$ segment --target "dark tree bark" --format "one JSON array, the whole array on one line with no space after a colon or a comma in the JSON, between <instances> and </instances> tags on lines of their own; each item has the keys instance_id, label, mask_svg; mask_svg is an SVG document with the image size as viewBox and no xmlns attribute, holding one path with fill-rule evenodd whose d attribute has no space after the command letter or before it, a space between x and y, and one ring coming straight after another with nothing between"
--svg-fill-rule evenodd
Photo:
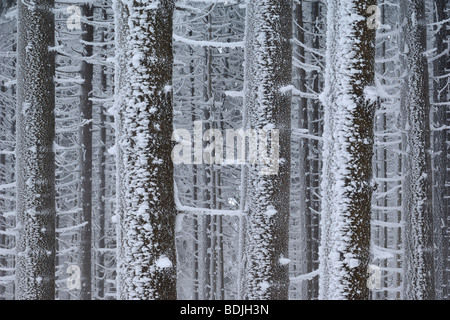
<instances>
[{"instance_id":1,"label":"dark tree bark","mask_svg":"<svg viewBox=\"0 0 450 320\"><path fill-rule=\"evenodd\" d=\"M172 80L173 55L172 50L172 21L174 2L170 0L135 1L131 3L116 0L114 6L119 16L116 21L116 46L118 57L116 68L116 141L118 149L117 166L118 174L117 205L118 227L118 299L172 300L177 298L176 285L175 219L176 213L174 197L173 164L171 157L172 145L171 137L173 129Z\"/></svg>"},{"instance_id":2,"label":"dark tree bark","mask_svg":"<svg viewBox=\"0 0 450 320\"><path fill-rule=\"evenodd\" d=\"M322 232L320 256L322 267L320 278L320 299L368 300L369 290L367 284L370 253L370 231L372 184L373 135L374 113L377 103L374 85L375 45L375 29L370 27L366 20L357 17L368 17L367 9L377 2L373 0L331 0L328 4L327 62L325 93L321 94L325 112L324 119L324 136L323 159L324 163L322 189Z\"/></svg>"},{"instance_id":3,"label":"dark tree bark","mask_svg":"<svg viewBox=\"0 0 450 320\"><path fill-rule=\"evenodd\" d=\"M16 264L16 300L54 300L55 292L55 160L54 149L55 121L54 114L55 100L54 77L55 71L54 54L51 48L54 46L54 17L53 10L54 4L52 0L38 0L31 3L18 2L18 44L17 89L17 142L16 146L17 186L17 227L18 231Z\"/></svg>"},{"instance_id":4,"label":"dark tree bark","mask_svg":"<svg viewBox=\"0 0 450 320\"><path fill-rule=\"evenodd\" d=\"M81 120L82 122L79 134L81 147L80 153L81 179L81 192L80 196L81 202L81 215L79 223L84 223L80 230L79 258L81 288L80 295L80 300L91 300L92 294L92 272L91 268L92 264L92 184L92 162L93 158L92 141L92 102L90 98L92 98L93 82L93 64L87 61L93 54L93 47L90 43L94 40L94 29L92 23L81 23L82 34L81 38L83 47L80 75L84 81L81 86L80 105ZM81 8L81 13L88 21L92 21L94 11L94 7L89 4L83 4Z\"/></svg>"},{"instance_id":5,"label":"dark tree bark","mask_svg":"<svg viewBox=\"0 0 450 320\"><path fill-rule=\"evenodd\" d=\"M99 168L99 183L98 206L99 229L98 234L98 245L99 249L105 249L106 247L106 218L106 154L107 150L106 146L107 142L107 122L106 106L102 105L100 110L99 123L99 135L100 145L98 150ZM105 298L105 257L104 252L98 252L98 274L97 295L99 299ZM101 89L103 93L107 93L107 81L106 66L102 66L100 73ZM106 10L102 9L103 20L107 20ZM105 32L102 32L101 41L105 43L106 39ZM108 46L104 45L103 49L106 50Z\"/></svg>"},{"instance_id":6,"label":"dark tree bark","mask_svg":"<svg viewBox=\"0 0 450 320\"><path fill-rule=\"evenodd\" d=\"M290 167L291 93L280 89L292 84L292 47L290 42L292 37L292 1L264 0L260 1L252 0L247 3L246 65L246 77L244 105L248 127L259 134L258 148L259 152L256 163L250 162L248 170L247 199L248 209L245 244L246 251L245 290L246 298L252 300L265 300L287 299L289 283L288 266L283 259L288 257L288 238L290 183ZM268 139L271 153L275 158L271 164L275 166L268 169L268 163L264 163L261 152L268 151L262 148L262 139ZM264 130L271 132L269 128L279 130L278 141L274 130L269 138L264 136Z\"/></svg>"},{"instance_id":7,"label":"dark tree bark","mask_svg":"<svg viewBox=\"0 0 450 320\"><path fill-rule=\"evenodd\" d=\"M433 96L434 110L433 119L435 130L433 133L433 196L432 200L433 206L434 229L436 254L435 260L436 276L436 300L448 299L449 291L449 266L448 259L449 255L448 214L448 195L446 185L449 181L447 179L448 146L447 133L448 135L447 110L449 105L448 98L448 78L446 78L446 67L448 56L445 52L448 48L444 41L447 35L447 24L443 23L440 25L436 25L434 40L437 58L433 61ZM434 23L438 23L447 19L446 8L446 4L447 0L434 0Z\"/></svg>"},{"instance_id":8,"label":"dark tree bark","mask_svg":"<svg viewBox=\"0 0 450 320\"><path fill-rule=\"evenodd\" d=\"M310 143L311 152L309 182L311 190L310 195L311 227L311 248L312 270L318 270L319 266L319 251L320 237L319 232L320 228L319 225L320 219L319 215L320 211L320 189L321 163L320 144L318 139L313 139ZM321 35L320 25L321 15L321 6L320 1L316 0L311 5L311 22L313 25L312 29L314 34L312 42L312 47L315 51L319 51L321 47L321 43L320 39ZM310 114L309 129L311 134L318 137L322 136L322 116L323 114L322 105L317 99L312 102L312 109ZM311 74L313 92L319 93L323 85L320 73L314 69ZM319 287L318 277L314 277L310 282L310 299L318 299ZM316 64L323 60L318 54L311 54Z\"/></svg>"}]
</instances>

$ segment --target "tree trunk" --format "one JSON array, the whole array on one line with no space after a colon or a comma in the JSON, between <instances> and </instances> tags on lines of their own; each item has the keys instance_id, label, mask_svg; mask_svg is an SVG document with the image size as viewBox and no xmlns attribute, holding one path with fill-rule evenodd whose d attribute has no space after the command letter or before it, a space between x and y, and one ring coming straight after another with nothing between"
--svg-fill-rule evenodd
<instances>
[{"instance_id":1,"label":"tree trunk","mask_svg":"<svg viewBox=\"0 0 450 320\"><path fill-rule=\"evenodd\" d=\"M92 283L91 278L92 219L92 156L93 152L92 147L92 101L91 101L93 86L92 82L93 78L93 65L84 59L81 62L80 76L84 80L81 86L80 105L81 118L82 124L79 131L81 148L80 152L81 174L81 192L80 196L81 202L81 218L79 222L86 224L80 228L79 256L78 257L80 269L80 279L81 283L80 300L91 300ZM93 25L89 23L81 23L82 33L83 49L82 58L90 58L93 53L93 47L90 43L93 41L94 31ZM94 7L89 4L83 4L81 8L81 13L88 21L92 21L94 11Z\"/></svg>"},{"instance_id":2,"label":"tree trunk","mask_svg":"<svg viewBox=\"0 0 450 320\"><path fill-rule=\"evenodd\" d=\"M288 266L283 258L288 258L288 238L290 183L290 162L291 96L290 92L283 93L281 89L292 84L292 48L290 43L292 36L292 1L262 0L263 1L250 0L247 4L247 17L246 52L252 51L247 57L245 64L246 72L245 98L244 102L248 117L247 121L249 129L255 130L259 135L257 162L249 164L247 192L248 211L245 246L246 250L247 267L245 277L245 294L249 300L264 300L287 299L289 283ZM271 163L279 170L269 170L262 158L267 157L263 145L269 137L265 137L264 130L269 131L274 129L279 131L279 142L273 130L269 140L270 151L275 157Z\"/></svg>"},{"instance_id":3,"label":"tree trunk","mask_svg":"<svg viewBox=\"0 0 450 320\"><path fill-rule=\"evenodd\" d=\"M375 30L369 28L366 20L368 7L377 3L373 0L330 0L328 4L327 61L325 91L321 96L325 113L324 117L323 176L322 188L323 206L321 215L322 233L320 253L321 266L320 283L320 299L364 300L369 298L369 291L367 285L370 250L370 232L372 180L373 132L373 118L377 100L375 95L374 80Z\"/></svg>"},{"instance_id":4,"label":"tree trunk","mask_svg":"<svg viewBox=\"0 0 450 320\"><path fill-rule=\"evenodd\" d=\"M0 249L5 249L7 246L7 238L5 233L7 229L6 226L6 219L4 215L6 208L6 202L3 198L4 194L5 194L4 190L0 190ZM6 121L6 113L7 105L0 100L0 128L1 131L0 136L2 141L6 141L7 126ZM7 180L6 177L7 173L6 162L6 156L3 152L0 155L0 185L5 184ZM5 300L4 295L6 291L6 286L0 281L0 300ZM7 266L7 260L5 255L0 255L0 268L6 268ZM7 93L2 81L0 84L0 95ZM0 279L6 275L6 273L4 270L0 269ZM1 15L1 9L0 12Z\"/></svg>"},{"instance_id":5,"label":"tree trunk","mask_svg":"<svg viewBox=\"0 0 450 320\"><path fill-rule=\"evenodd\" d=\"M300 230L299 234L305 236L300 236L300 246L305 248L300 255L300 260L304 261L302 268L303 273L308 273L312 272L312 265L313 261L312 256L312 217L310 207L311 192L310 185L309 138L301 137L298 142L299 158L299 191L300 204L299 209L300 213ZM304 68L301 64L305 64L305 26L303 22L303 3L300 1L294 5L294 30L293 28L294 37L302 44L294 48L294 59L297 59L300 64L296 66L294 65L293 80L294 86L302 92L307 92L306 80L307 82L306 72ZM309 125L308 116L308 101L304 96L296 99L298 111L298 128L307 130ZM307 300L311 300L311 283L307 282L305 286L307 290L306 295Z\"/></svg>"},{"instance_id":6,"label":"tree trunk","mask_svg":"<svg viewBox=\"0 0 450 320\"><path fill-rule=\"evenodd\" d=\"M449 266L448 261L448 247L449 243L448 230L448 218L446 192L446 175L448 156L447 135L448 129L445 128L447 119L446 115L449 104L448 101L448 79L445 77L446 73L446 66L448 55L444 53L447 48L444 41L447 35L447 27L445 22L440 26L436 26L435 36L436 56L442 55L433 61L433 92L434 114L433 121L435 129L433 136L433 209L434 227L436 255L435 259L436 275L436 299L440 300L444 299L448 299L448 270ZM434 0L434 10L435 23L439 23L447 18L445 7L447 0Z\"/></svg>"},{"instance_id":7,"label":"tree trunk","mask_svg":"<svg viewBox=\"0 0 450 320\"><path fill-rule=\"evenodd\" d=\"M107 150L106 146L107 142L107 128L106 130L107 123L106 106L102 105L100 108L99 123L99 135L100 145L98 150L99 166L99 179L98 210L99 228L98 235L98 249L106 249L106 243L105 239L106 233L105 226L107 217L106 216L106 154ZM105 299L105 278L106 274L105 260L105 256L104 252L98 252L98 272L97 295L99 299ZM107 81L106 66L102 66L100 72L101 92L106 95L107 92ZM103 31L101 37L101 42L106 42L106 31ZM107 14L105 9L102 9L103 20L107 21ZM103 46L103 50L107 50L107 45Z\"/></svg>"},{"instance_id":8,"label":"tree trunk","mask_svg":"<svg viewBox=\"0 0 450 320\"><path fill-rule=\"evenodd\" d=\"M175 211L173 173L173 163L171 159L172 112L172 68L173 64L172 43L172 19L174 4L172 0L127 2L119 0L115 2L116 18L116 46L118 58L116 80L116 135L118 151L117 169L118 173L117 207L118 225L118 299L154 299L163 300L176 299Z\"/></svg>"},{"instance_id":9,"label":"tree trunk","mask_svg":"<svg viewBox=\"0 0 450 320\"><path fill-rule=\"evenodd\" d=\"M17 143L16 147L17 189L17 223L18 235L17 240L16 299L45 300L55 299L55 162L54 150L55 120L54 115L55 99L54 76L55 72L54 55L50 48L54 46L54 17L53 10L54 4L52 0L36 0L31 5L18 1L18 39L17 100Z\"/></svg>"},{"instance_id":10,"label":"tree trunk","mask_svg":"<svg viewBox=\"0 0 450 320\"><path fill-rule=\"evenodd\" d=\"M319 267L319 247L320 241L319 228L320 219L319 215L320 211L320 182L321 172L320 145L318 139L313 139L310 143L311 154L310 165L310 197L311 225L311 246L312 270L317 270ZM312 101L312 107L309 125L309 133L318 137L322 136L322 104L317 100ZM314 38L312 42L312 48L316 51L320 51L321 46L320 33L321 6L320 1L316 0L312 3L312 12L311 19L314 26L313 28ZM313 93L319 93L322 85L321 77L317 71L313 70L311 73ZM318 277L314 277L310 282L310 298L316 300L319 293L319 284ZM317 66L322 59L319 55L312 54L313 59L316 59Z\"/></svg>"},{"instance_id":11,"label":"tree trunk","mask_svg":"<svg viewBox=\"0 0 450 320\"><path fill-rule=\"evenodd\" d=\"M428 64L424 54L426 50L426 28L425 5L424 0L400 0L400 7L401 21L405 22L402 31L403 44L401 48L403 55L403 69L406 75L403 81L401 108L406 139L406 148L403 167L404 173L403 206L405 218L405 257L404 282L405 298L409 300L417 299L421 300L434 299L435 289L434 277L433 230L431 183L430 134L430 112Z\"/></svg>"}]
</instances>

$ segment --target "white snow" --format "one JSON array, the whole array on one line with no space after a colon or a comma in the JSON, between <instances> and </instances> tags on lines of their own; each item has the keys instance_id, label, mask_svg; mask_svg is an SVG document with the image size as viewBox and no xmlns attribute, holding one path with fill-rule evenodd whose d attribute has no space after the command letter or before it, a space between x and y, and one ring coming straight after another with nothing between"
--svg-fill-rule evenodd
<instances>
[{"instance_id":1,"label":"white snow","mask_svg":"<svg viewBox=\"0 0 450 320\"><path fill-rule=\"evenodd\" d=\"M161 256L155 263L155 265L159 268L168 268L172 267L172 263L169 258L165 256Z\"/></svg>"},{"instance_id":2,"label":"white snow","mask_svg":"<svg viewBox=\"0 0 450 320\"><path fill-rule=\"evenodd\" d=\"M267 290L270 286L269 282L265 281L264 281L260 283L259 286L262 292L268 291Z\"/></svg>"}]
</instances>

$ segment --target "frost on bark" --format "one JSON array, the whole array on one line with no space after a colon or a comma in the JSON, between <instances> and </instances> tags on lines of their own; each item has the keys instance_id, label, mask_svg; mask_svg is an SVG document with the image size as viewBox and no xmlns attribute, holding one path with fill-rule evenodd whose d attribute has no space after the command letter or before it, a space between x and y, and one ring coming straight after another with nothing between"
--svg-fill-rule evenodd
<instances>
[{"instance_id":1,"label":"frost on bark","mask_svg":"<svg viewBox=\"0 0 450 320\"><path fill-rule=\"evenodd\" d=\"M80 155L81 183L81 192L80 196L82 209L81 214L80 224L84 224L81 228L80 233L79 258L81 289L80 294L80 300L91 300L91 295L92 286L91 273L92 223L92 161L93 157L92 142L92 112L93 66L94 65L85 60L81 61L80 75L84 81L81 86L80 105L81 120L82 122L79 133L81 146ZM94 28L91 22L81 24L83 34L81 38L83 42L83 57L87 58L92 57L93 51L93 47L90 43L94 40ZM89 4L82 4L81 13L88 21L92 21L94 7Z\"/></svg>"},{"instance_id":2,"label":"frost on bark","mask_svg":"<svg viewBox=\"0 0 450 320\"><path fill-rule=\"evenodd\" d=\"M291 84L292 72L292 50L290 42L292 35L292 1L264 0L260 1L250 0L247 5L246 63L245 103L248 127L259 132L272 128L279 130L279 171L270 175L261 174L266 168L261 162L249 165L247 188L247 205L248 209L245 246L246 250L245 293L246 298L252 300L264 300L287 299L289 282L288 273L288 266L285 260L288 256L289 187L290 155L290 126L291 94L280 89ZM272 145L273 136L268 140L268 146ZM260 151L262 141L258 142ZM271 152L278 152L274 147Z\"/></svg>"},{"instance_id":3,"label":"frost on bark","mask_svg":"<svg viewBox=\"0 0 450 320\"><path fill-rule=\"evenodd\" d=\"M434 281L433 234L433 221L431 203L431 161L429 153L430 149L430 110L428 64L425 54L426 48L426 28L425 5L424 0L400 0L400 7L403 43L401 49L404 74L401 102L402 120L405 137L404 176L403 207L405 219L405 252L404 287L406 299L434 299L435 285Z\"/></svg>"},{"instance_id":4,"label":"frost on bark","mask_svg":"<svg viewBox=\"0 0 450 320\"><path fill-rule=\"evenodd\" d=\"M449 131L447 126L447 110L449 106L448 95L448 88L449 84L446 75L446 66L449 52L445 53L449 46L445 44L447 33L447 27L446 23L441 23L447 19L448 15L445 10L446 0L434 0L434 23L436 23L434 41L436 49L436 58L433 62L433 91L434 113L433 122L435 129L433 137L433 208L435 249L436 255L435 259L436 279L436 300L448 299L449 290L448 285L449 276L448 249L449 242L447 208L448 200L448 195L446 187L447 177L447 166L448 156L447 135Z\"/></svg>"},{"instance_id":5,"label":"frost on bark","mask_svg":"<svg viewBox=\"0 0 450 320\"><path fill-rule=\"evenodd\" d=\"M106 158L108 137L107 132L107 116L106 105L101 105L99 112L99 138L98 159L98 185L99 191L97 196L98 214L98 248L102 249L106 248L106 232L107 210L106 206L107 174L107 156ZM99 252L97 260L98 268L97 296L101 299L105 299L107 270L104 266L106 261L104 252ZM102 66L100 70L100 86L102 94L106 94L108 90L109 79L107 73L107 66ZM107 30L102 31L100 41L106 44L107 38ZM104 21L106 21L108 17L106 9L102 9L102 16ZM107 45L102 48L106 51Z\"/></svg>"},{"instance_id":6,"label":"frost on bark","mask_svg":"<svg viewBox=\"0 0 450 320\"><path fill-rule=\"evenodd\" d=\"M175 228L175 212L173 177L173 164L171 159L172 111L172 27L173 1L167 0L156 1L152 0L125 1L117 0L114 4L116 24L116 105L116 141L118 152L117 166L118 174L117 204L118 236L118 299L176 299L176 283Z\"/></svg>"},{"instance_id":7,"label":"frost on bark","mask_svg":"<svg viewBox=\"0 0 450 320\"><path fill-rule=\"evenodd\" d=\"M322 196L320 262L319 299L340 299L357 300L370 298L367 283L370 252L370 227L372 184L373 120L377 99L374 87L374 67L375 29L367 26L368 7L377 3L373 0L328 0L326 71L325 89L321 96L324 107L324 132Z\"/></svg>"},{"instance_id":8,"label":"frost on bark","mask_svg":"<svg viewBox=\"0 0 450 320\"><path fill-rule=\"evenodd\" d=\"M37 0L32 2L18 2L18 32L17 107L16 111L17 129L16 161L17 175L17 223L16 292L16 299L39 300L47 300L54 299L55 291L55 179L54 151L53 144L55 132L54 107L54 55L50 49L54 44L54 21L53 8L54 4L52 0Z\"/></svg>"}]
</instances>

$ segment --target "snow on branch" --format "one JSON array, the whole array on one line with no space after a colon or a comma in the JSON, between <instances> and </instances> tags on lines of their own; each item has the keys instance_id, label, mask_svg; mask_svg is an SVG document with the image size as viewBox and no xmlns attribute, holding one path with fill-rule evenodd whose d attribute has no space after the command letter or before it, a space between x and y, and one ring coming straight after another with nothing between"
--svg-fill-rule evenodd
<instances>
[{"instance_id":1,"label":"snow on branch","mask_svg":"<svg viewBox=\"0 0 450 320\"><path fill-rule=\"evenodd\" d=\"M72 231L76 231L79 227L80 228L85 226L90 222L86 221L82 223L74 226L67 227L61 228L57 228L56 231L58 233L64 233Z\"/></svg>"},{"instance_id":2,"label":"snow on branch","mask_svg":"<svg viewBox=\"0 0 450 320\"><path fill-rule=\"evenodd\" d=\"M182 212L185 213L190 213L196 215L200 215L219 216L242 216L246 215L240 210L227 210L209 209L192 207L181 205L177 205L177 210Z\"/></svg>"},{"instance_id":3,"label":"snow on branch","mask_svg":"<svg viewBox=\"0 0 450 320\"><path fill-rule=\"evenodd\" d=\"M319 275L319 269L318 269L314 271L306 274L290 278L291 283L296 283L301 282L306 280L310 280Z\"/></svg>"},{"instance_id":4,"label":"snow on branch","mask_svg":"<svg viewBox=\"0 0 450 320\"><path fill-rule=\"evenodd\" d=\"M449 130L450 128L450 126L444 125L439 127L434 127L430 130L434 132L438 131L442 131Z\"/></svg>"},{"instance_id":5,"label":"snow on branch","mask_svg":"<svg viewBox=\"0 0 450 320\"><path fill-rule=\"evenodd\" d=\"M11 230L7 230L7 231L0 230L0 235L13 236L17 235L16 234L16 232Z\"/></svg>"},{"instance_id":6,"label":"snow on branch","mask_svg":"<svg viewBox=\"0 0 450 320\"><path fill-rule=\"evenodd\" d=\"M405 226L404 222L387 222L379 220L372 220L371 224L375 226L377 226L389 228L400 228Z\"/></svg>"},{"instance_id":7,"label":"snow on branch","mask_svg":"<svg viewBox=\"0 0 450 320\"><path fill-rule=\"evenodd\" d=\"M181 11L189 11L197 13L201 13L202 11L199 9L192 6L190 6L186 4L181 3L177 3L175 6L175 9Z\"/></svg>"},{"instance_id":8,"label":"snow on branch","mask_svg":"<svg viewBox=\"0 0 450 320\"><path fill-rule=\"evenodd\" d=\"M312 48L307 46L297 39L295 38L292 39L293 44L300 46L305 49L305 50L310 52L320 57L325 57L325 55L324 53Z\"/></svg>"},{"instance_id":9,"label":"snow on branch","mask_svg":"<svg viewBox=\"0 0 450 320\"><path fill-rule=\"evenodd\" d=\"M15 281L15 276L13 275L9 275L11 276L6 276L0 277L0 284L7 284Z\"/></svg>"},{"instance_id":10,"label":"snow on branch","mask_svg":"<svg viewBox=\"0 0 450 320\"><path fill-rule=\"evenodd\" d=\"M305 138L313 140L323 141L323 138L321 137L310 134L309 135L309 131L306 129L292 129L292 134L294 135L302 137L300 138Z\"/></svg>"},{"instance_id":11,"label":"snow on branch","mask_svg":"<svg viewBox=\"0 0 450 320\"><path fill-rule=\"evenodd\" d=\"M450 22L450 18L447 18L447 19L440 21L431 23L427 23L428 26L440 26L447 23L448 22Z\"/></svg>"},{"instance_id":12,"label":"snow on branch","mask_svg":"<svg viewBox=\"0 0 450 320\"><path fill-rule=\"evenodd\" d=\"M0 248L0 256L11 255L15 255L16 253L16 251L15 247L14 249L6 249Z\"/></svg>"},{"instance_id":13,"label":"snow on branch","mask_svg":"<svg viewBox=\"0 0 450 320\"><path fill-rule=\"evenodd\" d=\"M179 36L174 34L173 39L178 42L185 43L194 46L208 47L225 48L232 48L230 49L242 48L244 47L244 43L243 41L235 42L222 42L208 41L204 41L194 40Z\"/></svg>"},{"instance_id":14,"label":"snow on branch","mask_svg":"<svg viewBox=\"0 0 450 320\"><path fill-rule=\"evenodd\" d=\"M176 209L181 212L179 213L182 215L188 213L190 213L194 215L199 215L222 216L244 216L245 214L243 211L239 210L225 210L211 209L191 207L183 205L181 203L178 196L178 190L176 182L174 182L174 194Z\"/></svg>"},{"instance_id":15,"label":"snow on branch","mask_svg":"<svg viewBox=\"0 0 450 320\"><path fill-rule=\"evenodd\" d=\"M11 189L15 187L16 183L14 182L12 183L4 184L0 185L0 191L3 190L7 189Z\"/></svg>"},{"instance_id":16,"label":"snow on branch","mask_svg":"<svg viewBox=\"0 0 450 320\"><path fill-rule=\"evenodd\" d=\"M229 97L244 97L244 91L225 91L225 95Z\"/></svg>"},{"instance_id":17,"label":"snow on branch","mask_svg":"<svg viewBox=\"0 0 450 320\"><path fill-rule=\"evenodd\" d=\"M318 95L314 93L307 93L299 90L292 85L287 85L289 86L282 87L278 90L282 93L285 93L289 91L292 91L292 94L295 96L302 97L300 98L314 99L318 99Z\"/></svg>"}]
</instances>

